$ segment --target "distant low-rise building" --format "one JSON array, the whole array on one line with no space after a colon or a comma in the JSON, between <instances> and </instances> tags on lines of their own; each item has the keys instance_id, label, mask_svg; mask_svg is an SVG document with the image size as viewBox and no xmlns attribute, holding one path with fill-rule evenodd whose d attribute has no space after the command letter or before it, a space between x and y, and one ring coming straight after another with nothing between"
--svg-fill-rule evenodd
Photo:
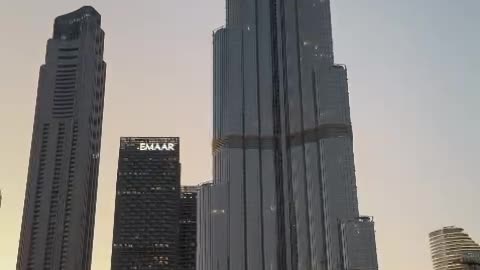
<instances>
[{"instance_id":1,"label":"distant low-rise building","mask_svg":"<svg viewBox=\"0 0 480 270\"><path fill-rule=\"evenodd\" d=\"M434 270L476 270L480 269L480 246L470 238L468 234L464 232L464 229L452 226L448 227L445 227L429 234L432 259Z\"/></svg>"}]
</instances>

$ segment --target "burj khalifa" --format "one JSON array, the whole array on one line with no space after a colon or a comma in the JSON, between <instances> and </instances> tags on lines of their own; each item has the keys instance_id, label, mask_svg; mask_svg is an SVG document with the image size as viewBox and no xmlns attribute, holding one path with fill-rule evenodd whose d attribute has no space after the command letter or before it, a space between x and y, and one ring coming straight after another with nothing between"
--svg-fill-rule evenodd
<instances>
[{"instance_id":1,"label":"burj khalifa","mask_svg":"<svg viewBox=\"0 0 480 270\"><path fill-rule=\"evenodd\" d=\"M213 181L202 185L199 193L197 242L197 270L365 270L378 269L373 218L359 215L353 149L353 140L346 66L334 63L330 4L329 0L226 0L226 25L213 33L213 68Z\"/></svg>"}]
</instances>

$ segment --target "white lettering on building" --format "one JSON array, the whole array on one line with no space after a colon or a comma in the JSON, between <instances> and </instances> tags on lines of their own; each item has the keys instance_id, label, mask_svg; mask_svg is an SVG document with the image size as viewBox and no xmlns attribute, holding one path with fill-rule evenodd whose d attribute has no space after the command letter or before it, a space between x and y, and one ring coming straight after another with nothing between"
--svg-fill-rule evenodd
<instances>
[{"instance_id":1,"label":"white lettering on building","mask_svg":"<svg viewBox=\"0 0 480 270\"><path fill-rule=\"evenodd\" d=\"M140 145L139 150L144 151L174 151L175 149L175 144L173 143L140 143Z\"/></svg>"}]
</instances>

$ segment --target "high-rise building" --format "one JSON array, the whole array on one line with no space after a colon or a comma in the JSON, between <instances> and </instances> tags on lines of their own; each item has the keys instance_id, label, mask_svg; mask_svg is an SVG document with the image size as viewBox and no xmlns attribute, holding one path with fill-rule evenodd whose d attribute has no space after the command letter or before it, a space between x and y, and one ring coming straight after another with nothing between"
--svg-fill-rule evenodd
<instances>
[{"instance_id":1,"label":"high-rise building","mask_svg":"<svg viewBox=\"0 0 480 270\"><path fill-rule=\"evenodd\" d=\"M111 270L136 269L176 269L179 228L180 173L181 167L179 157L180 149L179 138L135 137L123 137L120 141L116 194L113 240L111 263Z\"/></svg>"},{"instance_id":2,"label":"high-rise building","mask_svg":"<svg viewBox=\"0 0 480 270\"><path fill-rule=\"evenodd\" d=\"M94 8L86 6L68 14L57 17L54 24L53 37L48 40L45 64L41 66L40 70L28 174L17 263L17 270L38 269L90 269L93 237L102 128L106 64L103 60L104 33L101 27L101 16Z\"/></svg>"},{"instance_id":3,"label":"high-rise building","mask_svg":"<svg viewBox=\"0 0 480 270\"><path fill-rule=\"evenodd\" d=\"M213 183L203 185L199 194L199 209L197 263L199 270L304 270L308 269L325 270L354 269L349 265L362 265L360 269L377 269L373 222L359 221L359 217L346 67L334 63L329 0L304 1L284 0L226 0L226 25L214 33L214 74ZM362 227L358 232L366 235L353 237L350 233L356 226ZM357 258L358 251L366 255L368 259ZM347 233L342 236L342 225Z\"/></svg>"},{"instance_id":4,"label":"high-rise building","mask_svg":"<svg viewBox=\"0 0 480 270\"><path fill-rule=\"evenodd\" d=\"M179 137L125 137L120 139L120 148L118 168L111 267L112 270L134 269L171 270L195 270L196 239L196 187L180 187L180 177L181 167L179 154L180 150Z\"/></svg>"},{"instance_id":5,"label":"high-rise building","mask_svg":"<svg viewBox=\"0 0 480 270\"><path fill-rule=\"evenodd\" d=\"M475 243L468 234L464 232L464 229L453 226L449 226L430 233L429 236L432 259L434 270L452 270L475 269L480 268L480 248L479 244Z\"/></svg>"},{"instance_id":6,"label":"high-rise building","mask_svg":"<svg viewBox=\"0 0 480 270\"><path fill-rule=\"evenodd\" d=\"M181 186L179 221L180 223L179 232L178 265L177 270L196 270L196 260L197 218L197 200L198 186Z\"/></svg>"}]
</instances>

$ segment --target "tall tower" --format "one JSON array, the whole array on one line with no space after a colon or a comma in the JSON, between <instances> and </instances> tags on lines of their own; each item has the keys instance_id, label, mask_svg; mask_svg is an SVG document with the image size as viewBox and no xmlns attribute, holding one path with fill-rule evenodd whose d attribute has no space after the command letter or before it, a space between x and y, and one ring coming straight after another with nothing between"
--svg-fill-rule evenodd
<instances>
[{"instance_id":1,"label":"tall tower","mask_svg":"<svg viewBox=\"0 0 480 270\"><path fill-rule=\"evenodd\" d=\"M111 263L111 270L138 269L167 270L176 270L178 266L178 245L180 220L179 216L180 202L180 152L179 137L122 137L120 143L120 149L118 165L113 239Z\"/></svg>"},{"instance_id":2,"label":"tall tower","mask_svg":"<svg viewBox=\"0 0 480 270\"><path fill-rule=\"evenodd\" d=\"M203 185L199 195L199 243L197 263L200 270L214 269L245 270L301 270L378 269L373 224L373 220L359 217L353 151L353 140L348 93L347 70L345 66L334 64L329 0L227 0L227 25L214 33L214 94L213 183ZM354 254L368 254L368 260L361 257Z\"/></svg>"},{"instance_id":3,"label":"tall tower","mask_svg":"<svg viewBox=\"0 0 480 270\"><path fill-rule=\"evenodd\" d=\"M434 270L452 270L475 269L480 269L480 245L473 241L467 233L466 234L462 228L453 226L449 227L445 227L439 230L434 231L429 234L431 253Z\"/></svg>"},{"instance_id":4,"label":"tall tower","mask_svg":"<svg viewBox=\"0 0 480 270\"><path fill-rule=\"evenodd\" d=\"M83 7L73 12L57 17L54 26L53 37L48 40L45 64L41 66L40 71L27 182L17 264L17 270L38 269L90 269L93 237L102 127L106 64L103 60L103 49L104 33L101 27L101 16L93 7Z\"/></svg>"},{"instance_id":5,"label":"tall tower","mask_svg":"<svg viewBox=\"0 0 480 270\"><path fill-rule=\"evenodd\" d=\"M198 186L181 186L180 203L180 210L179 214L180 228L178 255L179 264L177 270L196 270L196 245L197 235L196 231L197 227L197 202Z\"/></svg>"},{"instance_id":6,"label":"tall tower","mask_svg":"<svg viewBox=\"0 0 480 270\"><path fill-rule=\"evenodd\" d=\"M111 266L111 270L136 269L167 270L195 270L196 238L196 203L198 187L189 186L180 186L180 174L181 170L180 155L180 142L178 137L123 137L120 141L120 148L116 192L115 214Z\"/></svg>"}]
</instances>

